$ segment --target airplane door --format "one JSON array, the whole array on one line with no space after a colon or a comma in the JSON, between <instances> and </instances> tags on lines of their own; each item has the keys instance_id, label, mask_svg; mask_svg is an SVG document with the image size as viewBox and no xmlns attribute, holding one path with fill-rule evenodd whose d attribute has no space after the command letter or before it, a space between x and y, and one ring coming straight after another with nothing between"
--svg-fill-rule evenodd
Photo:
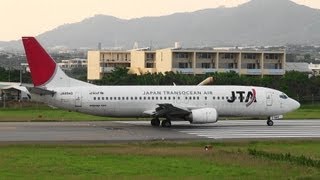
<instances>
[{"instance_id":1,"label":"airplane door","mask_svg":"<svg viewBox=\"0 0 320 180\"><path fill-rule=\"evenodd\" d=\"M75 107L82 107L82 97L80 92L76 92L75 95Z\"/></svg>"},{"instance_id":2,"label":"airplane door","mask_svg":"<svg viewBox=\"0 0 320 180\"><path fill-rule=\"evenodd\" d=\"M266 102L267 106L272 106L273 102L272 97L272 93L271 92L267 92L266 95Z\"/></svg>"}]
</instances>

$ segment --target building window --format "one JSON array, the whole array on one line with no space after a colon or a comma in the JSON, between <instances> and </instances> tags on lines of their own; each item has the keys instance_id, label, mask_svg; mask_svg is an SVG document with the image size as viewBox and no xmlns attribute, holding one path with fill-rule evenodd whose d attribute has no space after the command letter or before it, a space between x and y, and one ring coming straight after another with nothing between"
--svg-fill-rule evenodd
<instances>
[{"instance_id":1,"label":"building window","mask_svg":"<svg viewBox=\"0 0 320 180\"><path fill-rule=\"evenodd\" d=\"M247 69L256 69L256 64L254 63L248 63L247 65Z\"/></svg>"},{"instance_id":2,"label":"building window","mask_svg":"<svg viewBox=\"0 0 320 180\"><path fill-rule=\"evenodd\" d=\"M235 63L228 63L228 69L234 69L235 67L235 65L234 67Z\"/></svg>"},{"instance_id":3,"label":"building window","mask_svg":"<svg viewBox=\"0 0 320 180\"><path fill-rule=\"evenodd\" d=\"M146 66L146 68L154 68L154 63L148 63L147 61Z\"/></svg>"},{"instance_id":4,"label":"building window","mask_svg":"<svg viewBox=\"0 0 320 180\"><path fill-rule=\"evenodd\" d=\"M277 54L266 54L265 58L267 59L271 59L278 60L279 59L279 55Z\"/></svg>"},{"instance_id":5,"label":"building window","mask_svg":"<svg viewBox=\"0 0 320 180\"><path fill-rule=\"evenodd\" d=\"M187 59L189 57L188 53L175 53L175 57L178 59Z\"/></svg>"},{"instance_id":6,"label":"building window","mask_svg":"<svg viewBox=\"0 0 320 180\"><path fill-rule=\"evenodd\" d=\"M256 59L256 54L244 54L244 59L252 59L252 60Z\"/></svg>"},{"instance_id":7,"label":"building window","mask_svg":"<svg viewBox=\"0 0 320 180\"><path fill-rule=\"evenodd\" d=\"M146 59L147 61L150 60L154 60L154 54L152 53L147 53L146 55Z\"/></svg>"},{"instance_id":8,"label":"building window","mask_svg":"<svg viewBox=\"0 0 320 180\"><path fill-rule=\"evenodd\" d=\"M180 61L179 66L179 68L188 68L188 63L181 63Z\"/></svg>"},{"instance_id":9,"label":"building window","mask_svg":"<svg viewBox=\"0 0 320 180\"><path fill-rule=\"evenodd\" d=\"M210 67L210 63L202 63L201 66L203 69L209 69Z\"/></svg>"},{"instance_id":10,"label":"building window","mask_svg":"<svg viewBox=\"0 0 320 180\"><path fill-rule=\"evenodd\" d=\"M210 53L197 53L197 58L202 59L211 59L212 58L212 54Z\"/></svg>"},{"instance_id":11,"label":"building window","mask_svg":"<svg viewBox=\"0 0 320 180\"><path fill-rule=\"evenodd\" d=\"M230 53L221 53L221 57L220 55L221 59L234 59L234 54Z\"/></svg>"}]
</instances>

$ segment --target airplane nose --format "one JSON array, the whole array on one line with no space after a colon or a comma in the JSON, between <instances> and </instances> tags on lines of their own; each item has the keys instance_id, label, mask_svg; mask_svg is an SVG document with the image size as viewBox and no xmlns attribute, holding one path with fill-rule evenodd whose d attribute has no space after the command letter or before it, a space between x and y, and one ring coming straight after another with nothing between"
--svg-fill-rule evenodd
<instances>
[{"instance_id":1,"label":"airplane nose","mask_svg":"<svg viewBox=\"0 0 320 180\"><path fill-rule=\"evenodd\" d=\"M292 99L293 103L292 101L292 110L296 110L296 109L300 108L300 103L297 101Z\"/></svg>"}]
</instances>

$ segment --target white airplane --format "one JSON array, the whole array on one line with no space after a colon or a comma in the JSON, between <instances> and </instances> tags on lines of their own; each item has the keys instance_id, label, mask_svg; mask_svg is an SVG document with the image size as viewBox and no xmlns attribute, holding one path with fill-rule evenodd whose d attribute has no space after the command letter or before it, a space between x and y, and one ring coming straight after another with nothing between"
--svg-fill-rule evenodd
<instances>
[{"instance_id":1,"label":"white airplane","mask_svg":"<svg viewBox=\"0 0 320 180\"><path fill-rule=\"evenodd\" d=\"M59 67L46 51L42 47L34 37L23 37L22 39L34 86L31 92L40 94L49 105L61 108L99 116L122 117L152 117L151 126L160 126L160 119L162 127L171 127L171 121L188 121L193 124L216 123L219 117L225 116L268 117L267 125L272 126L273 122L272 120L284 114L299 108L300 104L282 92L269 88L250 86L99 86L84 82L68 77Z\"/></svg>"}]
</instances>

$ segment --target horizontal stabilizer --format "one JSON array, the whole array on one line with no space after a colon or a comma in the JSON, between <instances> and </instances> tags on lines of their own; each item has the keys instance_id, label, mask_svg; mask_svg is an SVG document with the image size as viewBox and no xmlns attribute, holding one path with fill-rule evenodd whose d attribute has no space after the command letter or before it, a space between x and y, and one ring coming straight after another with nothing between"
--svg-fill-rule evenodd
<instances>
[{"instance_id":1,"label":"horizontal stabilizer","mask_svg":"<svg viewBox=\"0 0 320 180\"><path fill-rule=\"evenodd\" d=\"M30 92L34 94L43 95L53 95L57 92L48 90L42 88L32 87L33 88L29 88Z\"/></svg>"}]
</instances>

